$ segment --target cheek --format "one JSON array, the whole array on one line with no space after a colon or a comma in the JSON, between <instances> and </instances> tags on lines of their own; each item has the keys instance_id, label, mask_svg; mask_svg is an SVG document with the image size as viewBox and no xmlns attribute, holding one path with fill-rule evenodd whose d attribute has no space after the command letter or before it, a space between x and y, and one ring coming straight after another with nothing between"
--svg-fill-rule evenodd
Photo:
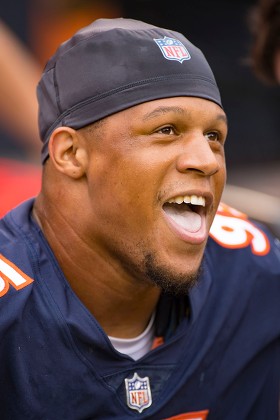
<instances>
[{"instance_id":1,"label":"cheek","mask_svg":"<svg viewBox=\"0 0 280 420\"><path fill-rule=\"evenodd\" d=\"M226 165L225 156L226 155L222 154L218 157L219 170L217 174L218 181L222 186L226 181Z\"/></svg>"},{"instance_id":2,"label":"cheek","mask_svg":"<svg viewBox=\"0 0 280 420\"><path fill-rule=\"evenodd\" d=\"M216 212L217 209L222 196L226 181L226 167L224 159L221 156L219 164L219 171L214 175L212 179L212 183L214 195L214 211Z\"/></svg>"},{"instance_id":3,"label":"cheek","mask_svg":"<svg viewBox=\"0 0 280 420\"><path fill-rule=\"evenodd\" d=\"M151 174L147 173L146 169L141 166L134 164L132 160L109 159L103 160L99 159L89 173L88 180L89 195L93 212L104 222L115 224L124 228L133 221L139 224L137 217L147 218L148 217L144 214L148 212L153 194L151 186Z\"/></svg>"},{"instance_id":4,"label":"cheek","mask_svg":"<svg viewBox=\"0 0 280 420\"><path fill-rule=\"evenodd\" d=\"M219 183L221 184L221 188L223 187L226 181L227 174L225 162L223 161L221 165L220 164L219 179Z\"/></svg>"}]
</instances>

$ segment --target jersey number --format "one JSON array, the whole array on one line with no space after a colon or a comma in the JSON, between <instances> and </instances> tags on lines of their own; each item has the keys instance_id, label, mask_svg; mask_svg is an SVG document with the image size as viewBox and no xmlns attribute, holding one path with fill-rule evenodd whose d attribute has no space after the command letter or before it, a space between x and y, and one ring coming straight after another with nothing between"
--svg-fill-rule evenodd
<instances>
[{"instance_id":1,"label":"jersey number","mask_svg":"<svg viewBox=\"0 0 280 420\"><path fill-rule=\"evenodd\" d=\"M164 419L167 420L206 420L207 417L209 412L208 410L202 410L204 411L186 413L171 417L172 418Z\"/></svg>"},{"instance_id":2,"label":"jersey number","mask_svg":"<svg viewBox=\"0 0 280 420\"><path fill-rule=\"evenodd\" d=\"M264 232L263 232L252 223L248 219L246 215L222 203L221 203L219 207L210 230L210 236L223 247L230 248L242 248L250 245L253 253L257 255L265 255L269 252L270 248L269 240L268 239Z\"/></svg>"},{"instance_id":3,"label":"jersey number","mask_svg":"<svg viewBox=\"0 0 280 420\"><path fill-rule=\"evenodd\" d=\"M25 274L17 267L10 261L0 254L0 297L6 294L9 289L9 286L12 285L16 290L20 290L28 285L34 280Z\"/></svg>"}]
</instances>

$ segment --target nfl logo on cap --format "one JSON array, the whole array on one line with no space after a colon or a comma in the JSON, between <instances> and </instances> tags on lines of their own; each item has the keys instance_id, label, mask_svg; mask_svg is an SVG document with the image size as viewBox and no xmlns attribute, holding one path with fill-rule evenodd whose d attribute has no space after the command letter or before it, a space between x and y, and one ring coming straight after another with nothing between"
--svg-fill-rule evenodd
<instances>
[{"instance_id":1,"label":"nfl logo on cap","mask_svg":"<svg viewBox=\"0 0 280 420\"><path fill-rule=\"evenodd\" d=\"M126 394L127 400L127 405L132 409L138 410L140 414L144 409L145 409L151 406L152 402L151 390L150 387L149 378L147 377L142 378L135 372L131 379L125 379Z\"/></svg>"},{"instance_id":2,"label":"nfl logo on cap","mask_svg":"<svg viewBox=\"0 0 280 420\"><path fill-rule=\"evenodd\" d=\"M187 49L179 40L165 36L164 38L160 39L154 39L155 43L156 42L160 49L164 57L169 60L175 60L180 62L181 63L185 60L189 60L191 57L189 52Z\"/></svg>"}]
</instances>

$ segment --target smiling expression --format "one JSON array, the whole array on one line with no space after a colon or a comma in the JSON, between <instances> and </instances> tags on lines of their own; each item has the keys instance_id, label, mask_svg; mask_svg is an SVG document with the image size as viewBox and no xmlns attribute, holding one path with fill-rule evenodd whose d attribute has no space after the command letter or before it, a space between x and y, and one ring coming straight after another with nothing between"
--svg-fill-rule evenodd
<instances>
[{"instance_id":1,"label":"smiling expression","mask_svg":"<svg viewBox=\"0 0 280 420\"><path fill-rule=\"evenodd\" d=\"M224 152L224 144L227 132L226 118L223 110L213 102L199 98L177 97L147 102L105 118L97 131L83 131L88 154L87 177L88 210L91 217L88 223L87 230L98 253L136 280L145 280L158 282L156 278L166 276L165 283L173 283L190 282L200 267L210 228L222 194L226 175Z\"/></svg>"}]
</instances>

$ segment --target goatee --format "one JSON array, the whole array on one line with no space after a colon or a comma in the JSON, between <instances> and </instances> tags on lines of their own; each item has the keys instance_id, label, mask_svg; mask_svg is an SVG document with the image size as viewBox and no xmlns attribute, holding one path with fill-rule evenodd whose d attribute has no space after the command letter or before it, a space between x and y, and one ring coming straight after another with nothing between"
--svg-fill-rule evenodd
<instances>
[{"instance_id":1,"label":"goatee","mask_svg":"<svg viewBox=\"0 0 280 420\"><path fill-rule=\"evenodd\" d=\"M160 267L156 264L155 259L152 254L147 254L145 257L145 270L146 276L150 281L152 283L158 287L164 292L170 295L177 296L184 296L188 295L190 290L197 284L203 270L203 261L200 266L196 272L188 275L185 273L178 274L174 274L167 269L162 267Z\"/></svg>"}]
</instances>

